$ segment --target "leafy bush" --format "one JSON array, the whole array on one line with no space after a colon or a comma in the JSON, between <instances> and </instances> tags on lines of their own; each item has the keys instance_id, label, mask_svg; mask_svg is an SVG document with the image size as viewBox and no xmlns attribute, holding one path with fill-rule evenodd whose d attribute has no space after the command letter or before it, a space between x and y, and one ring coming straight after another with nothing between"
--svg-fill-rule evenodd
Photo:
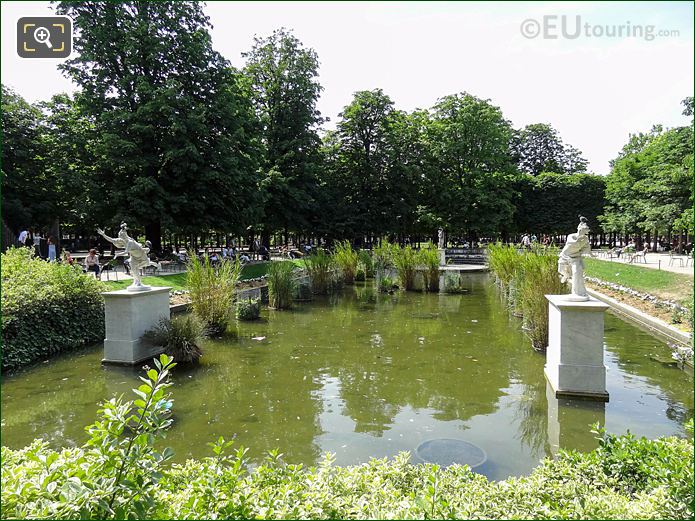
<instances>
[{"instance_id":1,"label":"leafy bush","mask_svg":"<svg viewBox=\"0 0 695 521\"><path fill-rule=\"evenodd\" d=\"M104 307L100 283L90 276L83 273L80 267L59 263L49 263L35 257L30 248L10 248L1 255L2 299L2 370L13 370L51 356L102 341L104 337Z\"/></svg>"},{"instance_id":2,"label":"leafy bush","mask_svg":"<svg viewBox=\"0 0 695 521\"><path fill-rule=\"evenodd\" d=\"M444 293L452 293L454 294L463 293L467 290L463 289L461 274L457 273L446 272L444 278Z\"/></svg>"},{"instance_id":3,"label":"leafy bush","mask_svg":"<svg viewBox=\"0 0 695 521\"><path fill-rule=\"evenodd\" d=\"M358 261L357 268L355 275L355 281L363 282L366 280L367 276L367 270L366 266L362 261Z\"/></svg>"},{"instance_id":4,"label":"leafy bush","mask_svg":"<svg viewBox=\"0 0 695 521\"><path fill-rule=\"evenodd\" d=\"M312 288L314 293L324 295L328 293L332 275L335 269L335 262L332 256L323 249L317 249L314 253L303 260L304 266L310 278Z\"/></svg>"},{"instance_id":5,"label":"leafy bush","mask_svg":"<svg viewBox=\"0 0 695 521\"><path fill-rule=\"evenodd\" d=\"M187 314L170 319L162 318L154 328L145 333L145 338L154 345L164 347L166 354L182 362L195 362L204 354L199 345L206 335L205 327L195 315Z\"/></svg>"},{"instance_id":6,"label":"leafy bush","mask_svg":"<svg viewBox=\"0 0 695 521\"><path fill-rule=\"evenodd\" d=\"M239 299L236 303L236 316L238 320L247 321L257 320L260 316L260 312L261 306L260 299L253 299L249 298L247 299Z\"/></svg>"},{"instance_id":7,"label":"leafy bush","mask_svg":"<svg viewBox=\"0 0 695 521\"><path fill-rule=\"evenodd\" d=\"M187 268L187 284L190 294L192 311L199 318L213 335L224 331L229 323L235 296L235 287L241 272L241 267L238 257L235 261L223 260L214 268L206 255L202 261L194 256L189 262Z\"/></svg>"},{"instance_id":8,"label":"leafy bush","mask_svg":"<svg viewBox=\"0 0 695 521\"><path fill-rule=\"evenodd\" d=\"M170 416L172 401L166 392L169 371L176 365L165 355L161 355L160 360L155 360L156 369L149 369L146 377L140 377L144 384L133 390L139 398L134 401L125 401L120 397L103 402L96 422L86 428L90 438L84 446L57 451L49 450L47 442L36 440L25 449L13 451L2 446L2 498L0 512L2 518L101 519L140 519L153 516L162 497L156 488L162 476L162 464L174 454L169 448L160 453L153 448L153 443L171 423Z\"/></svg>"},{"instance_id":9,"label":"leafy bush","mask_svg":"<svg viewBox=\"0 0 695 521\"><path fill-rule=\"evenodd\" d=\"M211 445L213 456L167 467L162 464L170 454L166 449L161 455L152 449L152 439L168 426L171 401L164 392L168 360L162 360L161 371L149 370L146 384L136 391L142 400L124 403L117 398L105 403L98 421L88 429L90 441L83 447L55 452L39 439L23 450L2 449L2 518L81 518L236 519L240 518L343 519L432 519L511 519L691 519L693 515L693 440L673 436L654 439L609 435L599 429L600 447L589 453L560 451L556 459L545 459L530 475L493 482L459 464L444 468L429 464L410 465L407 453L354 466L337 467L330 452L316 468L286 463L278 452L270 450L263 465L249 466L244 448L229 453L232 443L221 438Z\"/></svg>"},{"instance_id":10,"label":"leafy bush","mask_svg":"<svg viewBox=\"0 0 695 521\"><path fill-rule=\"evenodd\" d=\"M389 293L393 292L396 287L395 281L391 278L387 276L383 276L378 279L377 288L378 292L383 293Z\"/></svg>"},{"instance_id":11,"label":"leafy bush","mask_svg":"<svg viewBox=\"0 0 695 521\"><path fill-rule=\"evenodd\" d=\"M337 243L335 248L334 257L336 264L342 272L345 284L351 284L354 282L357 269L358 259L358 254L352 247L348 240Z\"/></svg>"},{"instance_id":12,"label":"leafy bush","mask_svg":"<svg viewBox=\"0 0 695 521\"><path fill-rule=\"evenodd\" d=\"M403 248L395 246L393 250L393 260L402 288L408 291L413 290L415 285L415 278L418 261L418 252L408 245Z\"/></svg>"},{"instance_id":13,"label":"leafy bush","mask_svg":"<svg viewBox=\"0 0 695 521\"><path fill-rule=\"evenodd\" d=\"M440 262L440 255L438 250L432 242L428 242L419 252L419 263L424 267L424 273L423 271L425 290L432 292L439 292Z\"/></svg>"},{"instance_id":14,"label":"leafy bush","mask_svg":"<svg viewBox=\"0 0 695 521\"><path fill-rule=\"evenodd\" d=\"M278 262L272 262L269 267L267 276L269 300L269 305L276 309L286 309L291 307L295 291L296 283L294 272L295 266L293 262L289 261L280 261Z\"/></svg>"}]
</instances>

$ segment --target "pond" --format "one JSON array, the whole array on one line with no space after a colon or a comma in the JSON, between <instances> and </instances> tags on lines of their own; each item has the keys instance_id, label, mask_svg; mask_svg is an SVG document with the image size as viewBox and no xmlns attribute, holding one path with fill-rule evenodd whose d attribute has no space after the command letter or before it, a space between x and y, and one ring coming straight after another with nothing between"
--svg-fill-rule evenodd
<instances>
[{"instance_id":1,"label":"pond","mask_svg":"<svg viewBox=\"0 0 695 521\"><path fill-rule=\"evenodd\" d=\"M586 450L596 447L589 425L598 421L615 434L629 431L649 437L684 433L683 423L693 416L692 377L679 369L654 361L651 357L669 358L670 350L664 343L609 313L605 322L605 357L609 404L555 399L543 376L544 354L534 352L521 330L519 320L509 315L488 275L464 275L465 295L411 293L380 295L375 303L364 297L364 284L346 288L340 295L297 305L292 311L264 311L261 321L238 324L222 338L205 341L203 359L198 367L174 369L174 422L164 443L175 450L177 461L212 454L207 444L221 435L249 448L250 459L258 462L269 449L278 448L289 462L314 465L327 450L336 454L336 464L349 465L410 450L413 463L421 461L416 448L432 440L459 440L486 458L476 470L494 479L529 473L543 457L555 455L559 447ZM98 401L138 386L136 369L101 366L102 350L100 346L67 355L4 379L2 387L2 443L17 449L39 436L55 447L78 445L87 438L83 427L94 421Z\"/></svg>"}]
</instances>

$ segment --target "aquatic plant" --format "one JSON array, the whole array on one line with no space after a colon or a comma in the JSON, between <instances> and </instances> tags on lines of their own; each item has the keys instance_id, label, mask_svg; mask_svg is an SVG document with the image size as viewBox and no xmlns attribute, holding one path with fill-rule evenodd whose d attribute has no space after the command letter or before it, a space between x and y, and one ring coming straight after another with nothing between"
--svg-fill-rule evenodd
<instances>
[{"instance_id":1,"label":"aquatic plant","mask_svg":"<svg viewBox=\"0 0 695 521\"><path fill-rule=\"evenodd\" d=\"M303 261L304 267L310 279L313 292L317 294L324 295L328 293L331 282L332 275L336 268L335 262L332 256L323 249L319 248L312 255L305 257Z\"/></svg>"},{"instance_id":2,"label":"aquatic plant","mask_svg":"<svg viewBox=\"0 0 695 521\"><path fill-rule=\"evenodd\" d=\"M212 334L217 334L225 330L229 322L235 297L235 288L241 272L241 265L238 258L233 261L226 259L222 260L217 266L213 266L206 255L201 261L194 255L188 263L186 281L191 300L191 310L203 323Z\"/></svg>"},{"instance_id":3,"label":"aquatic plant","mask_svg":"<svg viewBox=\"0 0 695 521\"><path fill-rule=\"evenodd\" d=\"M334 254L333 256L338 267L342 271L344 282L351 285L354 281L358 263L358 255L348 240L336 243Z\"/></svg>"},{"instance_id":4,"label":"aquatic plant","mask_svg":"<svg viewBox=\"0 0 695 521\"><path fill-rule=\"evenodd\" d=\"M175 316L170 319L162 318L154 328L146 332L144 338L154 346L160 346L164 348L166 354L181 362L189 363L198 361L203 354L200 344L206 335L206 329L203 323L193 314Z\"/></svg>"},{"instance_id":5,"label":"aquatic plant","mask_svg":"<svg viewBox=\"0 0 695 521\"><path fill-rule=\"evenodd\" d=\"M286 309L291 307L296 289L295 266L293 262L289 261L277 261L271 263L268 269L267 280L268 284L269 306L277 309Z\"/></svg>"},{"instance_id":6,"label":"aquatic plant","mask_svg":"<svg viewBox=\"0 0 695 521\"><path fill-rule=\"evenodd\" d=\"M403 248L397 247L393 249L393 260L402 288L408 291L412 291L414 289L416 272L418 263L418 252L409 245L407 245Z\"/></svg>"},{"instance_id":7,"label":"aquatic plant","mask_svg":"<svg viewBox=\"0 0 695 521\"><path fill-rule=\"evenodd\" d=\"M425 289L430 292L439 292L440 266L440 255L438 250L434 244L430 241L424 246L420 250L418 255L419 259L419 263L423 268L423 272Z\"/></svg>"},{"instance_id":8,"label":"aquatic plant","mask_svg":"<svg viewBox=\"0 0 695 521\"><path fill-rule=\"evenodd\" d=\"M244 298L236 300L236 319L244 321L250 321L258 319L260 315L261 306L260 299Z\"/></svg>"}]
</instances>

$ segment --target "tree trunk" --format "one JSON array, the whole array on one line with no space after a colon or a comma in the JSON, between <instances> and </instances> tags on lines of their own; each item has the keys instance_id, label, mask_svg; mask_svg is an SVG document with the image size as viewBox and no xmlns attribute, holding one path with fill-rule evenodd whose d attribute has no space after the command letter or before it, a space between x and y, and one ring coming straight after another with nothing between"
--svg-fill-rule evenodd
<instances>
[{"instance_id":1,"label":"tree trunk","mask_svg":"<svg viewBox=\"0 0 695 521\"><path fill-rule=\"evenodd\" d=\"M146 240L150 241L152 245L152 251L156 253L161 252L161 224L160 220L155 222L152 222L145 225L145 234Z\"/></svg>"}]
</instances>

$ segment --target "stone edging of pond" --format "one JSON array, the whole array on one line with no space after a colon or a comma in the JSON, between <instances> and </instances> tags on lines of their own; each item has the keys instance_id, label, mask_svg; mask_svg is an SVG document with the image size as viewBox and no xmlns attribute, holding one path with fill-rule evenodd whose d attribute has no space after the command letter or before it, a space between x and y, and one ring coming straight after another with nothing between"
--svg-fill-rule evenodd
<instances>
[{"instance_id":1,"label":"stone edging of pond","mask_svg":"<svg viewBox=\"0 0 695 521\"><path fill-rule=\"evenodd\" d=\"M663 321L627 304L621 302L604 294L592 289L587 289L588 294L609 305L611 309L620 315L645 328L651 333L662 338L670 342L675 342L679 347L692 348L692 338L690 334L679 330ZM688 364L692 366L692 359Z\"/></svg>"}]
</instances>

